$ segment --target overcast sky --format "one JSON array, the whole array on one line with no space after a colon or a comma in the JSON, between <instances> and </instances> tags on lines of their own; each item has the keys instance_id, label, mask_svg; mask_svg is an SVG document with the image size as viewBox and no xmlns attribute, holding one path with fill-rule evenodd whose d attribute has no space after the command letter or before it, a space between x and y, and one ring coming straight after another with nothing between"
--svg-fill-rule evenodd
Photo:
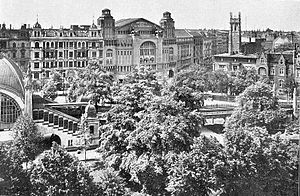
<instances>
[{"instance_id":1,"label":"overcast sky","mask_svg":"<svg viewBox=\"0 0 300 196\"><path fill-rule=\"evenodd\" d=\"M52 26L57 29L60 26L68 27L72 24L91 24L94 17L95 21L101 14L101 10L105 8L109 8L115 20L126 18L144 18L158 24L164 11L170 11L175 22L175 28L206 28L229 29L229 13L237 14L240 10L242 14L242 30L264 29L269 28L276 30L291 30L300 31L300 0L0 0L0 23L12 24L13 28L18 28L23 24L35 24L37 16L42 27L48 28Z\"/></svg>"}]
</instances>

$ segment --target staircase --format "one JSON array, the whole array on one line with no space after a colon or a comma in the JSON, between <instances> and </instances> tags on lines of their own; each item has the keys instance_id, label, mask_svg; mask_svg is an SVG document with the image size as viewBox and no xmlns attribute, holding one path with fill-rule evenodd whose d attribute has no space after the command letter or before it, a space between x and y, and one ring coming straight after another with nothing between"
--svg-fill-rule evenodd
<instances>
[{"instance_id":1,"label":"staircase","mask_svg":"<svg viewBox=\"0 0 300 196\"><path fill-rule=\"evenodd\" d=\"M74 148L74 146L78 145L81 135L79 129L79 127L80 119L74 118L74 117L67 114L61 112L52 108L44 107L45 108L35 109L33 111L33 119L37 126L38 126L42 129L44 134L54 134L59 136L61 140L61 144L63 147L70 148Z\"/></svg>"}]
</instances>

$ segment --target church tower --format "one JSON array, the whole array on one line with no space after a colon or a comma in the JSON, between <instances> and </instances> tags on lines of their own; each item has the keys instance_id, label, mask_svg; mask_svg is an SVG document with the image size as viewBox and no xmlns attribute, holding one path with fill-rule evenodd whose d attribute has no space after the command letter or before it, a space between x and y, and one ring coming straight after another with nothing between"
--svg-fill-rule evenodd
<instances>
[{"instance_id":1,"label":"church tower","mask_svg":"<svg viewBox=\"0 0 300 196\"><path fill-rule=\"evenodd\" d=\"M32 118L32 96L33 92L32 77L32 73L30 67L28 67L24 83L25 83L25 102L24 113L28 115L28 116Z\"/></svg>"},{"instance_id":2,"label":"church tower","mask_svg":"<svg viewBox=\"0 0 300 196\"><path fill-rule=\"evenodd\" d=\"M163 13L163 17L160 21L160 25L164 30L163 34L163 38L175 38L175 25L174 25L175 23L172 17L171 18L171 13L169 12L165 12Z\"/></svg>"},{"instance_id":3,"label":"church tower","mask_svg":"<svg viewBox=\"0 0 300 196\"><path fill-rule=\"evenodd\" d=\"M101 28L102 32L102 35L104 39L109 38L114 38L115 32L115 21L113 17L111 15L111 11L109 9L106 9L102 10L102 15L98 18L97 23L97 25Z\"/></svg>"},{"instance_id":4,"label":"church tower","mask_svg":"<svg viewBox=\"0 0 300 196\"><path fill-rule=\"evenodd\" d=\"M238 17L233 17L231 12L230 14L230 24L229 41L229 48L228 50L230 54L236 54L240 52L241 50L241 14L240 11Z\"/></svg>"}]
</instances>

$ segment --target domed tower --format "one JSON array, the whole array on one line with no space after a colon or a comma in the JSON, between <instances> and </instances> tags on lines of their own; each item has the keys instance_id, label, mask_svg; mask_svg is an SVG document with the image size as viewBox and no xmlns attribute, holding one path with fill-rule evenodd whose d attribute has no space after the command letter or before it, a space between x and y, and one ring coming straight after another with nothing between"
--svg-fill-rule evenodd
<instances>
[{"instance_id":1,"label":"domed tower","mask_svg":"<svg viewBox=\"0 0 300 196\"><path fill-rule=\"evenodd\" d=\"M37 21L36 22L33 26L33 35L31 36L36 37L41 37L41 30L42 30L41 26L38 21L38 17L37 16Z\"/></svg>"},{"instance_id":2,"label":"domed tower","mask_svg":"<svg viewBox=\"0 0 300 196\"><path fill-rule=\"evenodd\" d=\"M230 14L230 24L229 41L229 50L228 50L230 54L236 54L240 52L241 48L241 14L240 11L238 17L233 17L231 12Z\"/></svg>"},{"instance_id":3,"label":"domed tower","mask_svg":"<svg viewBox=\"0 0 300 196\"><path fill-rule=\"evenodd\" d=\"M163 17L160 21L160 25L164 30L163 34L163 38L175 38L175 25L174 25L175 23L171 16L171 13L169 12L165 12L163 13Z\"/></svg>"},{"instance_id":4,"label":"domed tower","mask_svg":"<svg viewBox=\"0 0 300 196\"><path fill-rule=\"evenodd\" d=\"M109 9L105 9L103 10L102 11L102 15L98 18L97 23L97 24L102 30L102 35L104 39L107 38L113 38L115 34L115 21L113 17L112 18L111 13Z\"/></svg>"}]
</instances>

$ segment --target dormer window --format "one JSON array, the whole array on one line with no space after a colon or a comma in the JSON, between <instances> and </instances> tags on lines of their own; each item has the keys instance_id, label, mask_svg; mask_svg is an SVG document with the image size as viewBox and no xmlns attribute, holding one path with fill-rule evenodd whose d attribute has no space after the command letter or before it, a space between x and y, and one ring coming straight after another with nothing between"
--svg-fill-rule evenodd
<instances>
[{"instance_id":1,"label":"dormer window","mask_svg":"<svg viewBox=\"0 0 300 196\"><path fill-rule=\"evenodd\" d=\"M282 58L280 61L280 64L284 64L284 60Z\"/></svg>"},{"instance_id":2,"label":"dormer window","mask_svg":"<svg viewBox=\"0 0 300 196\"><path fill-rule=\"evenodd\" d=\"M279 74L280 76L284 76L284 68L280 68L279 70Z\"/></svg>"},{"instance_id":3,"label":"dormer window","mask_svg":"<svg viewBox=\"0 0 300 196\"><path fill-rule=\"evenodd\" d=\"M270 69L270 75L275 75L275 69L276 68L272 67Z\"/></svg>"}]
</instances>

